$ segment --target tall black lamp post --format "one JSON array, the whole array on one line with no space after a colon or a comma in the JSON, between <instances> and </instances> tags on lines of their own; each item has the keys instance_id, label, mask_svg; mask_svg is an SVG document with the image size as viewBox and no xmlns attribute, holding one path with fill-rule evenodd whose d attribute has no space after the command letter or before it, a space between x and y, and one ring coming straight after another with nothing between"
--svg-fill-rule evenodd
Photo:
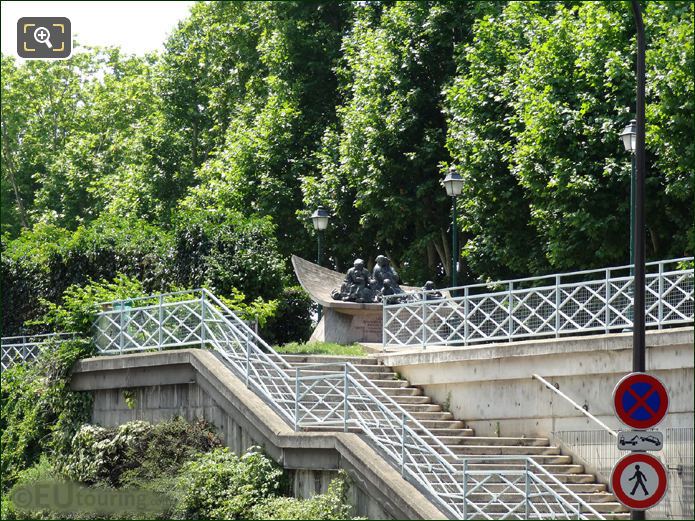
<instances>
[{"instance_id":1,"label":"tall black lamp post","mask_svg":"<svg viewBox=\"0 0 695 521\"><path fill-rule=\"evenodd\" d=\"M317 264L321 266L322 254L322 238L324 230L327 228L330 215L326 209L322 206L319 206L311 216L313 226L317 233ZM322 308L320 304L318 307L318 318L320 321L322 314Z\"/></svg>"},{"instance_id":2,"label":"tall black lamp post","mask_svg":"<svg viewBox=\"0 0 695 521\"><path fill-rule=\"evenodd\" d=\"M452 249L451 286L456 288L457 284L458 258L458 239L457 226L456 197L461 193L463 186L463 180L457 171L455 166L452 166L443 181L444 186L448 195L452 198Z\"/></svg>"},{"instance_id":3,"label":"tall black lamp post","mask_svg":"<svg viewBox=\"0 0 695 521\"><path fill-rule=\"evenodd\" d=\"M646 167L645 132L645 88L646 84L645 69L646 40L641 8L639 0L630 0L635 22L637 46L636 63L636 80L635 171L635 196L634 200L635 216L635 221L632 235L634 243L634 281L633 332L633 359L632 370L637 373L646 371L645 340L645 216L644 210ZM631 510L631 520L645 520L645 511Z\"/></svg>"}]
</instances>

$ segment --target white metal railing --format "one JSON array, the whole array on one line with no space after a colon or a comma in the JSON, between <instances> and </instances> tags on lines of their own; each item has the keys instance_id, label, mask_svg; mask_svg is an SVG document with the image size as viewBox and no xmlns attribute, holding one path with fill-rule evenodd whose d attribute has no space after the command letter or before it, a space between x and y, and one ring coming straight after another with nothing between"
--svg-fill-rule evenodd
<instances>
[{"instance_id":1,"label":"white metal railing","mask_svg":"<svg viewBox=\"0 0 695 521\"><path fill-rule=\"evenodd\" d=\"M469 457L463 459L463 482L464 498L462 519L585 519L589 517L597 519L604 519L603 515L590 506L578 495L530 457L486 456L477 458ZM495 468L479 468L483 466L490 467L490 461Z\"/></svg>"},{"instance_id":2,"label":"white metal railing","mask_svg":"<svg viewBox=\"0 0 695 521\"><path fill-rule=\"evenodd\" d=\"M613 437L617 439L617 432L611 429L603 422L597 418L584 407L559 390L559 387L557 387L546 380L538 374L533 374L532 377L542 383L547 388L565 400L574 408L590 419Z\"/></svg>"},{"instance_id":3,"label":"white metal railing","mask_svg":"<svg viewBox=\"0 0 695 521\"><path fill-rule=\"evenodd\" d=\"M75 334L69 333L46 333L48 334L26 335L2 337L0 340L0 366L3 371L15 364L34 361L39 355L42 349L52 340L73 338Z\"/></svg>"},{"instance_id":4,"label":"white metal railing","mask_svg":"<svg viewBox=\"0 0 695 521\"><path fill-rule=\"evenodd\" d=\"M306 374L324 366L293 367L209 291L201 289L108 303L94 322L94 339L100 354L115 354L187 346L211 347L222 356L241 379L296 430L315 427L360 431L369 438L389 462L399 469L403 476L426 492L450 517L463 518L468 507L483 519L499 518L497 502L481 506L477 494L492 492L485 486L488 480L510 480L503 473L504 468L522 469L528 482L537 484L534 492L527 488L523 501L541 517L549 517L548 505L553 503L553 518L603 518L591 506L565 488L563 484L530 458L508 457L499 458L504 467L494 471L487 480L475 472L484 470L456 455L424 426L350 363L341 363L339 371ZM467 492L466 484L476 481L478 485ZM515 509L504 518L519 518Z\"/></svg>"},{"instance_id":5,"label":"white metal railing","mask_svg":"<svg viewBox=\"0 0 695 521\"><path fill-rule=\"evenodd\" d=\"M598 270L591 270L465 286L439 291L447 296L440 297L433 291L412 292L406 299L401 295L384 297L383 314L383 347L455 345L466 345L483 342L508 341L593 332L621 331L632 326L633 280L629 265ZM692 323L694 315L693 292L694 283L693 268L679 269L682 264L692 263L693 257L648 263L645 281L645 317L648 328Z\"/></svg>"}]
</instances>

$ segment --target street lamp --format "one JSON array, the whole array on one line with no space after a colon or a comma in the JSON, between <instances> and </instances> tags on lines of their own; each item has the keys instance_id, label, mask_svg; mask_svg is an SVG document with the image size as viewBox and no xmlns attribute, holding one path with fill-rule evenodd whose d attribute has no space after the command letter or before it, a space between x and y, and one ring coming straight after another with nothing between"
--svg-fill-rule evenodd
<instances>
[{"instance_id":1,"label":"street lamp","mask_svg":"<svg viewBox=\"0 0 695 521\"><path fill-rule=\"evenodd\" d=\"M636 161L635 154L636 148L637 126L636 120L632 119L623 130L620 136L623 142L625 150L631 153L631 172L630 195L630 233L629 254L630 276L634 277L635 260L634 255L635 202L636 190ZM633 310L632 306L628 312L629 319L633 321ZM630 293L633 297L634 290L634 279ZM632 331L629 327L622 331Z\"/></svg>"},{"instance_id":2,"label":"street lamp","mask_svg":"<svg viewBox=\"0 0 695 521\"><path fill-rule=\"evenodd\" d=\"M634 266L635 262L634 255L634 237L635 215L636 176L636 163L635 154L636 148L637 126L636 120L632 120L624 129L620 135L624 145L625 150L631 153L631 164L630 207L630 256L629 260L631 277L634 275Z\"/></svg>"},{"instance_id":3,"label":"street lamp","mask_svg":"<svg viewBox=\"0 0 695 521\"><path fill-rule=\"evenodd\" d=\"M645 132L646 80L645 68L646 46L646 38L641 7L638 0L630 0L635 22L637 46L636 63L636 101L635 148L635 189L634 193L635 223L632 235L634 243L634 262L633 351L632 372L644 372L646 368L645 329L645 219L644 211L646 167ZM631 510L631 520L644 520L646 516L644 511Z\"/></svg>"},{"instance_id":4,"label":"street lamp","mask_svg":"<svg viewBox=\"0 0 695 521\"><path fill-rule=\"evenodd\" d=\"M448 195L452 198L452 270L451 283L452 287L457 287L458 254L458 240L457 233L456 210L456 197L462 192L463 184L463 180L457 171L455 166L452 166L442 182Z\"/></svg>"},{"instance_id":5,"label":"street lamp","mask_svg":"<svg viewBox=\"0 0 695 521\"><path fill-rule=\"evenodd\" d=\"M311 216L312 223L317 233L317 264L321 266L322 248L322 236L324 231L327 227L330 216L328 212L323 206L319 206ZM321 321L322 312L322 308L319 303L318 310L318 320Z\"/></svg>"}]
</instances>

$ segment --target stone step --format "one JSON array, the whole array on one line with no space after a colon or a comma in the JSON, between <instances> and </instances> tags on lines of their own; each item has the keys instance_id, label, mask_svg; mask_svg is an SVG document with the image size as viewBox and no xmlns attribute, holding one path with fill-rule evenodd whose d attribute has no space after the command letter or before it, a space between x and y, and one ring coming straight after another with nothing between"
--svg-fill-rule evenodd
<instances>
[{"instance_id":1,"label":"stone step","mask_svg":"<svg viewBox=\"0 0 695 521\"><path fill-rule=\"evenodd\" d=\"M415 412L410 415L415 419L420 421L425 426L422 420L429 421L456 421L452 413L448 412L440 411L442 412Z\"/></svg>"},{"instance_id":2,"label":"stone step","mask_svg":"<svg viewBox=\"0 0 695 521\"><path fill-rule=\"evenodd\" d=\"M329 372L340 372L344 371L344 365L338 363L324 366L320 368L316 368L314 363L302 362L292 362L288 361L293 368L301 368L303 374L305 370L304 367L314 368L313 370L319 370ZM392 367L383 365L369 364L355 364L351 364L359 371L363 373L389 373L394 372Z\"/></svg>"},{"instance_id":3,"label":"stone step","mask_svg":"<svg viewBox=\"0 0 695 521\"><path fill-rule=\"evenodd\" d=\"M423 393L422 389L413 387L381 387L380 390L385 394L391 397L402 396L413 396L422 397ZM328 393L333 388L326 384L319 384L311 389L315 390L318 393ZM291 385L294 385L293 381ZM381 393L377 393L378 396Z\"/></svg>"},{"instance_id":4,"label":"stone step","mask_svg":"<svg viewBox=\"0 0 695 521\"><path fill-rule=\"evenodd\" d=\"M432 429L429 429L432 435L437 436L446 445L446 439L458 439L462 438L473 437L474 433L473 429L465 428L436 428ZM416 432L420 434L420 429L415 429Z\"/></svg>"},{"instance_id":5,"label":"stone step","mask_svg":"<svg viewBox=\"0 0 695 521\"><path fill-rule=\"evenodd\" d=\"M553 476L556 479L567 486L584 485L595 486L595 476L592 474L588 474L581 472L574 472L572 473L558 473ZM438 476L431 472L426 472L422 474L431 482L437 482L446 481L446 478ZM493 474L488 479L487 484L491 485L497 483L506 486L502 481L501 477ZM538 478L547 483L552 483L553 480L549 477L543 474L537 474ZM462 470L461 468L459 475Z\"/></svg>"},{"instance_id":6,"label":"stone step","mask_svg":"<svg viewBox=\"0 0 695 521\"><path fill-rule=\"evenodd\" d=\"M469 466L474 465L488 464L499 469L520 469L525 468L525 464L516 455L512 455L507 459L501 457L495 454L481 454L476 456L469 462ZM572 457L565 455L539 454L535 454L531 457L541 466L554 465L572 465ZM453 457L445 454L443 458L453 464L463 466L460 461L465 455L461 454ZM580 464L576 466L584 469ZM487 459L486 456L495 456Z\"/></svg>"},{"instance_id":7,"label":"stone step","mask_svg":"<svg viewBox=\"0 0 695 521\"><path fill-rule=\"evenodd\" d=\"M422 404L400 403L396 400L392 403L384 399L381 404L398 415L400 415L400 408L410 413L445 413L441 410L441 406L436 404ZM319 404L311 409L316 413L325 412L334 409L336 405L344 404L342 397L332 397L327 401L318 402L319 397L315 396L304 396L300 403L305 407L310 407L314 404ZM352 402L350 405L350 411L377 411L376 407L374 403L356 403Z\"/></svg>"},{"instance_id":8,"label":"stone step","mask_svg":"<svg viewBox=\"0 0 695 521\"><path fill-rule=\"evenodd\" d=\"M584 466L571 463L571 458L562 456L564 463L556 463L551 460L549 461L537 462L551 474L584 474ZM522 464L512 463L499 463L499 461L489 460L482 460L484 461L469 464L468 468L472 470L497 471L514 470L522 470L526 467ZM451 463L459 472L463 471L463 463ZM595 480L594 475L588 474L591 481ZM444 457L448 460L451 457Z\"/></svg>"},{"instance_id":9,"label":"stone step","mask_svg":"<svg viewBox=\"0 0 695 521\"><path fill-rule=\"evenodd\" d=\"M595 483L566 483L567 488L577 495L586 494L604 494L607 496L614 499L613 495L607 492L607 487L605 484ZM485 487L489 492L498 493L507 490L509 484L503 483L486 483ZM575 474L570 476L576 476Z\"/></svg>"},{"instance_id":10,"label":"stone step","mask_svg":"<svg viewBox=\"0 0 695 521\"><path fill-rule=\"evenodd\" d=\"M475 503L486 503L494 499L503 501L507 503L519 503L524 497L523 489L524 485L523 481L515 484L521 488L520 492L514 491L509 485L497 484L489 485L485 484L475 492L469 494L469 499ZM583 501L592 506L596 503L617 503L616 499L613 494L605 492L591 492L587 493L577 492L571 487L568 487L573 493ZM438 492L461 493L461 484L433 483L433 489ZM550 486L557 494L570 503L576 504L576 499L570 494L554 486ZM469 482L469 487L473 488L476 484Z\"/></svg>"},{"instance_id":11,"label":"stone step","mask_svg":"<svg viewBox=\"0 0 695 521\"><path fill-rule=\"evenodd\" d=\"M602 503L595 503L590 506L600 513L618 513L627 512L624 506L617 502L606 502ZM483 509L486 514L500 514L509 512L507 506L499 503L491 504L487 504L484 500L480 503L475 503L479 508ZM547 504L539 498L534 503L541 513L559 513L563 511L561 504L551 503L549 499ZM520 511L523 514L523 505ZM469 511L474 507L470 506ZM469 517L470 520L475 517Z\"/></svg>"},{"instance_id":12,"label":"stone step","mask_svg":"<svg viewBox=\"0 0 695 521\"><path fill-rule=\"evenodd\" d=\"M385 380L395 380L398 373L385 371L361 371L362 374L350 373L352 377L359 381L370 380L374 381ZM320 369L304 369L299 372L300 377L317 376L332 376L331 381L336 381L335 374L340 376L341 380L344 373L343 369L337 370L327 370L322 368ZM293 368L284 369L287 375L295 379L297 370Z\"/></svg>"},{"instance_id":13,"label":"stone step","mask_svg":"<svg viewBox=\"0 0 695 521\"><path fill-rule=\"evenodd\" d=\"M513 503L521 501L524 496L523 492L519 493L509 492L503 492L501 493L490 490L489 493L482 492L478 493L473 493L469 495L470 500L476 503L483 503L489 501L494 498L506 502ZM595 508L594 504L605 503L616 503L616 498L611 493L592 493L586 494L580 493L575 495L588 504ZM562 491L556 491L558 495L570 503L576 504L576 499L571 495Z\"/></svg>"},{"instance_id":14,"label":"stone step","mask_svg":"<svg viewBox=\"0 0 695 521\"><path fill-rule=\"evenodd\" d=\"M369 381L378 387L383 389L392 388L401 388L410 386L408 380L397 380L393 379L389 380L377 379L369 379ZM324 392L332 388L325 382L323 381L315 385L314 389L323 389ZM273 376L270 379L279 383L282 381L286 381L286 379ZM343 380L333 379L330 380L331 384L340 383L341 386ZM305 380L304 385L309 385L314 382L306 381ZM294 385L294 379L292 376L292 385ZM368 386L363 384L366 388L370 388ZM358 381L362 380L363 379L358 379Z\"/></svg>"},{"instance_id":15,"label":"stone step","mask_svg":"<svg viewBox=\"0 0 695 521\"><path fill-rule=\"evenodd\" d=\"M510 446L537 447L544 447L549 445L549 440L545 438L502 437L464 436L459 436L437 435L444 444L453 448L459 445L480 445L497 446L495 445Z\"/></svg>"},{"instance_id":16,"label":"stone step","mask_svg":"<svg viewBox=\"0 0 695 521\"><path fill-rule=\"evenodd\" d=\"M432 403L432 399L428 396L414 396L396 395L391 397L396 403L403 404L428 404Z\"/></svg>"},{"instance_id":17,"label":"stone step","mask_svg":"<svg viewBox=\"0 0 695 521\"><path fill-rule=\"evenodd\" d=\"M423 391L421 388L413 387L399 387L397 388L382 388L381 390L386 394L390 396L423 396Z\"/></svg>"},{"instance_id":18,"label":"stone step","mask_svg":"<svg viewBox=\"0 0 695 521\"><path fill-rule=\"evenodd\" d=\"M630 519L630 512L625 512L623 513L599 513L600 518L593 514L582 514L582 519L592 520L593 519L618 520L625 520ZM472 521L477 520L482 520L495 519L488 514L470 513L467 514L467 519ZM536 515L531 519L554 519L555 515L548 514L547 517L539 517ZM523 512L521 512L518 517L523 519ZM469 507L470 511L474 507Z\"/></svg>"},{"instance_id":19,"label":"stone step","mask_svg":"<svg viewBox=\"0 0 695 521\"><path fill-rule=\"evenodd\" d=\"M425 428L434 434L435 434L435 431L444 430L466 430L463 422L459 420L419 420L419 423ZM406 424L412 428L415 427L415 424L409 421Z\"/></svg>"},{"instance_id":20,"label":"stone step","mask_svg":"<svg viewBox=\"0 0 695 521\"><path fill-rule=\"evenodd\" d=\"M535 457L538 455L560 455L560 448L551 446L515 446L493 445L455 445L447 447L457 455L526 455Z\"/></svg>"},{"instance_id":21,"label":"stone step","mask_svg":"<svg viewBox=\"0 0 695 521\"><path fill-rule=\"evenodd\" d=\"M411 417L419 421L424 425L423 421L454 421L453 416L450 412L421 410L408 410L423 407L433 407L425 405L406 405L402 407L409 413ZM352 406L359 412L360 410L364 411L366 421L371 420L370 415L372 410L377 415L377 419L383 417L383 412L377 409L375 404L353 404ZM311 402L308 401L302 402L306 407L311 408L312 413L319 417L333 410L324 403L311 407ZM395 421L399 421L400 413L393 404L383 404L396 415ZM405 422L410 426L410 421ZM394 419L388 419L388 421L394 421ZM342 415L342 408L340 410Z\"/></svg>"},{"instance_id":22,"label":"stone step","mask_svg":"<svg viewBox=\"0 0 695 521\"><path fill-rule=\"evenodd\" d=\"M325 363L340 363L349 362L355 365L368 365L373 366L380 365L377 359L372 357L346 356L321 355L301 354L287 354L279 353L289 364L300 363L316 364Z\"/></svg>"}]
</instances>

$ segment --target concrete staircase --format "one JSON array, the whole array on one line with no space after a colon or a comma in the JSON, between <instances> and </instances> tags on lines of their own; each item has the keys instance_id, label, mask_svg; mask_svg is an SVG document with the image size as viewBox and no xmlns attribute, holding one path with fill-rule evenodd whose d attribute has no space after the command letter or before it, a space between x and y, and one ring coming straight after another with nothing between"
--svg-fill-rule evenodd
<instances>
[{"instance_id":1,"label":"concrete staircase","mask_svg":"<svg viewBox=\"0 0 695 521\"><path fill-rule=\"evenodd\" d=\"M608 492L605 484L599 483L594 475L586 473L583 466L573 462L572 456L565 454L557 447L551 446L548 438L526 437L490 437L478 436L460 420L455 418L451 412L445 411L429 397L424 395L422 389L410 385L408 381L400 378L393 368L379 364L377 359L368 357L345 357L310 355L282 355L292 366L301 368L314 364L336 363L335 367L330 365L315 369L302 369L302 376L342 371L341 363L350 362L367 378L422 424L457 456L474 456L482 459L468 465L470 470L523 469L524 465L512 460L507 462L496 459L485 460L485 456L530 456L587 503L607 519L629 519L629 512ZM495 484L493 479L485 492L474 495L475 503L484 504L490 500L490 494L502 492L504 484ZM443 457L458 467L463 467L448 455ZM520 497L509 494L509 502L518 502ZM330 427L315 427L310 430L334 430ZM288 375L294 375L296 370L288 369ZM545 476L539 475L544 481L548 481ZM315 390L322 389L320 383ZM560 490L560 495L567 495Z\"/></svg>"}]
</instances>

